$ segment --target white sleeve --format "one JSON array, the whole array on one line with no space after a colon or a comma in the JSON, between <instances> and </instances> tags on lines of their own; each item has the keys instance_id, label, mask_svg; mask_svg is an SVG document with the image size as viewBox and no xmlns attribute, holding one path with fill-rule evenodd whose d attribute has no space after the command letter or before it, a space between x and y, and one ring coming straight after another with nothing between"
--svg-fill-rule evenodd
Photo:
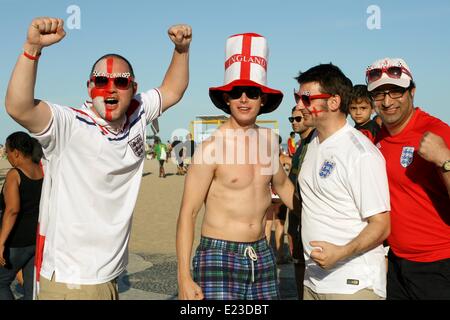
<instances>
[{"instance_id":1,"label":"white sleeve","mask_svg":"<svg viewBox=\"0 0 450 320\"><path fill-rule=\"evenodd\" d=\"M352 169L350 175L350 186L354 201L363 219L365 219L373 215L387 211L390 211L390 204L389 189L386 170L385 161L381 154L367 152L361 155L357 161L352 165Z\"/></svg>"},{"instance_id":2,"label":"white sleeve","mask_svg":"<svg viewBox=\"0 0 450 320\"><path fill-rule=\"evenodd\" d=\"M161 115L162 111L162 97L160 91L155 88L145 92L143 92L136 95L135 98L137 100L141 103L143 108L145 112L146 122L148 124Z\"/></svg>"},{"instance_id":3,"label":"white sleeve","mask_svg":"<svg viewBox=\"0 0 450 320\"><path fill-rule=\"evenodd\" d=\"M30 133L30 135L36 138L42 146L44 154L47 159L52 155L59 155L64 149L72 134L73 119L75 118L75 112L69 108L54 104L45 101L49 106L52 113L52 118L46 129L38 133Z\"/></svg>"}]
</instances>

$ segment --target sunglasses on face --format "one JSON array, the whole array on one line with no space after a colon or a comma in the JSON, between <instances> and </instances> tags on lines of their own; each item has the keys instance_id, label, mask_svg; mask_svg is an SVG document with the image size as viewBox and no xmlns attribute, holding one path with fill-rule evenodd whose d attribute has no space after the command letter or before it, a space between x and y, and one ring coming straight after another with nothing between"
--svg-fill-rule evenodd
<instances>
[{"instance_id":1,"label":"sunglasses on face","mask_svg":"<svg viewBox=\"0 0 450 320\"><path fill-rule=\"evenodd\" d=\"M105 88L109 85L109 81L113 81L114 84L117 89L123 90L127 90L130 86L130 85L133 81L133 77L118 77L112 78L104 76L95 76L91 77L91 82L93 82L96 88L101 89L101 88Z\"/></svg>"},{"instance_id":2,"label":"sunglasses on face","mask_svg":"<svg viewBox=\"0 0 450 320\"><path fill-rule=\"evenodd\" d=\"M301 122L302 118L301 116L296 116L294 117L289 117L288 119L290 123L293 123L295 119L296 122Z\"/></svg>"},{"instance_id":3,"label":"sunglasses on face","mask_svg":"<svg viewBox=\"0 0 450 320\"><path fill-rule=\"evenodd\" d=\"M366 83L369 83L377 80L381 78L383 73L386 73L390 78L399 79L401 76L403 72L412 78L411 74L406 68L397 66L390 66L392 67L387 67L371 69L366 72Z\"/></svg>"},{"instance_id":4,"label":"sunglasses on face","mask_svg":"<svg viewBox=\"0 0 450 320\"><path fill-rule=\"evenodd\" d=\"M312 100L321 99L327 99L333 96L330 94L321 94L313 95L301 94L301 95L294 90L294 94L295 102L298 104L301 99L302 103L305 107L309 107L311 104Z\"/></svg>"},{"instance_id":5,"label":"sunglasses on face","mask_svg":"<svg viewBox=\"0 0 450 320\"><path fill-rule=\"evenodd\" d=\"M233 99L239 99L245 91L247 98L252 99L257 99L261 96L261 92L260 88L256 87L233 87L233 89L227 93Z\"/></svg>"},{"instance_id":6,"label":"sunglasses on face","mask_svg":"<svg viewBox=\"0 0 450 320\"><path fill-rule=\"evenodd\" d=\"M393 89L384 91L372 91L370 94L371 98L375 101L381 101L385 99L386 93L390 98L395 99L397 99L403 96L404 94L408 89L409 88L397 88Z\"/></svg>"}]
</instances>

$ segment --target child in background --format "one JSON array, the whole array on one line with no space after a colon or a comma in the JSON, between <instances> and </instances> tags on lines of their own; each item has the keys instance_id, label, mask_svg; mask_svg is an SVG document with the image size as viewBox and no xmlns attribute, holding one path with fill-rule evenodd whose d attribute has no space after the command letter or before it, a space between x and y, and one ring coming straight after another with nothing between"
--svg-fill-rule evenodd
<instances>
[{"instance_id":1,"label":"child in background","mask_svg":"<svg viewBox=\"0 0 450 320\"><path fill-rule=\"evenodd\" d=\"M374 143L375 138L380 130L380 125L376 121L371 119L371 116L374 112L369 94L366 85L355 85L353 87L352 94L350 102L349 111L351 117L355 123L355 128L360 131L365 135Z\"/></svg>"}]
</instances>

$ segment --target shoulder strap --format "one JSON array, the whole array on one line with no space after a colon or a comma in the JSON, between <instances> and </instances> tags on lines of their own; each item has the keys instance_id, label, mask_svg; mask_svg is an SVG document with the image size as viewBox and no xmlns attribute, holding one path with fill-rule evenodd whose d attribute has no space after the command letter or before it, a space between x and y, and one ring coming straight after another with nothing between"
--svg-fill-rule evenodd
<instances>
[{"instance_id":1,"label":"shoulder strap","mask_svg":"<svg viewBox=\"0 0 450 320\"><path fill-rule=\"evenodd\" d=\"M20 177L20 181L19 185L20 185L22 181L26 180L30 180L23 172L21 169L17 168L12 168L15 169L18 171Z\"/></svg>"}]
</instances>

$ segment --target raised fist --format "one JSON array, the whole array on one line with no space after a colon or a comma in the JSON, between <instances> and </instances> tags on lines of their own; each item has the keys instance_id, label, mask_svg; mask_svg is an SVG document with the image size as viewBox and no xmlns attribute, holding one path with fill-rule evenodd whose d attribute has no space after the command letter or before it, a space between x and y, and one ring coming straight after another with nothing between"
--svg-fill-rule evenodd
<instances>
[{"instance_id":1,"label":"raised fist","mask_svg":"<svg viewBox=\"0 0 450 320\"><path fill-rule=\"evenodd\" d=\"M420 142L419 147L418 153L421 157L430 162L434 163L439 166L445 161L447 160L450 155L450 151L445 142L443 138L431 132L425 132Z\"/></svg>"},{"instance_id":2,"label":"raised fist","mask_svg":"<svg viewBox=\"0 0 450 320\"><path fill-rule=\"evenodd\" d=\"M189 48L190 43L192 39L192 30L190 26L185 24L178 24L180 25L175 25L170 27L168 31L168 34L171 40L175 45L177 51L180 52L186 52Z\"/></svg>"},{"instance_id":3,"label":"raised fist","mask_svg":"<svg viewBox=\"0 0 450 320\"><path fill-rule=\"evenodd\" d=\"M62 40L66 34L63 27L64 23L62 19L45 17L34 19L29 27L27 37L27 43L32 46L40 48L52 45Z\"/></svg>"}]
</instances>

